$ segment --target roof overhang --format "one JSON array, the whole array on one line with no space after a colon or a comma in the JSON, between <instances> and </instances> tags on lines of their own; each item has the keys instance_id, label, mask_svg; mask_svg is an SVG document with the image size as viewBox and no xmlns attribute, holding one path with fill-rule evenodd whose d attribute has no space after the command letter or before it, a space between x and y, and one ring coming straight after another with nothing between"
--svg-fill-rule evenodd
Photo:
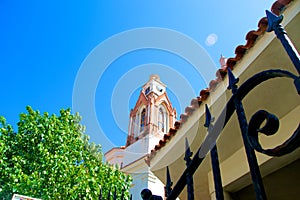
<instances>
[{"instance_id":1,"label":"roof overhang","mask_svg":"<svg viewBox=\"0 0 300 200\"><path fill-rule=\"evenodd\" d=\"M231 91L226 90L228 81L226 76L223 82L217 86L214 92L211 92L209 98L204 102L200 106L181 126L171 140L167 141L166 145L154 152L150 162L150 168L156 176L162 180L166 180L166 166L169 167L173 182L175 185L185 169L184 153L185 149L185 138L187 138L190 144L191 151L196 152L207 134L207 129L203 126L205 121L205 110L204 103L210 107L212 115L217 118L231 96ZM288 137L288 133L292 134L298 125L300 117L300 99L296 91L292 81L284 78L278 78L261 84L247 95L243 101L247 119L249 120L252 115L257 111L261 109L268 110L280 118L281 122L279 133L271 137L265 137L261 136L262 144L269 147L275 147L279 141L285 141ZM233 72L240 80L238 86L255 74L262 71L270 69L282 69L298 74L280 42L273 32L261 35L256 41L254 46L248 50L241 60L236 63ZM236 114L233 115L219 137L217 143L221 165L225 169L229 169L233 166L228 165L229 159L238 159L238 152L244 154L242 138ZM285 10L282 24L297 49L300 49L300 30L299 26L300 22L300 1L293 1ZM209 195L209 185L210 159L208 155L196 172L194 178L195 199L206 199ZM298 150L282 158L272 158L258 153L258 158L263 175L270 173L275 169L287 164L293 160L300 158L300 151ZM238 187L231 187L233 181L226 183L226 176L231 176L230 172L222 171L222 176L224 176L223 185L232 191ZM180 198L185 199L186 195L185 189L181 194ZM240 176L246 175L241 172Z\"/></svg>"}]
</instances>

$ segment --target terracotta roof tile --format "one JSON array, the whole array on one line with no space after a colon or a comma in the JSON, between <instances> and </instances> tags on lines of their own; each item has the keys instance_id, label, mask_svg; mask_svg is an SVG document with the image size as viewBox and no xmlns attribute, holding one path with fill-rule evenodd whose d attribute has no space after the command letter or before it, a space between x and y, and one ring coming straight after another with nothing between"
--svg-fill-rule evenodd
<instances>
[{"instance_id":1,"label":"terracotta roof tile","mask_svg":"<svg viewBox=\"0 0 300 200\"><path fill-rule=\"evenodd\" d=\"M272 5L271 10L272 12L277 15L280 15L288 4L293 1L291 0L278 0Z\"/></svg>"},{"instance_id":2,"label":"terracotta roof tile","mask_svg":"<svg viewBox=\"0 0 300 200\"><path fill-rule=\"evenodd\" d=\"M170 139L171 135L172 134L168 133L166 135L165 133L163 138L166 142L167 141Z\"/></svg>"},{"instance_id":3,"label":"terracotta roof tile","mask_svg":"<svg viewBox=\"0 0 300 200\"><path fill-rule=\"evenodd\" d=\"M218 80L212 80L211 82L210 80L209 87L211 92L215 91L216 88L219 82Z\"/></svg>"},{"instance_id":4,"label":"terracotta roof tile","mask_svg":"<svg viewBox=\"0 0 300 200\"><path fill-rule=\"evenodd\" d=\"M180 121L176 121L174 124L175 129L178 130L180 127L181 126L181 122Z\"/></svg>"},{"instance_id":5,"label":"terracotta roof tile","mask_svg":"<svg viewBox=\"0 0 300 200\"><path fill-rule=\"evenodd\" d=\"M185 109L185 113L187 113L187 115L192 115L192 113L197 109L195 107L191 105L191 106L186 107Z\"/></svg>"},{"instance_id":6,"label":"terracotta roof tile","mask_svg":"<svg viewBox=\"0 0 300 200\"><path fill-rule=\"evenodd\" d=\"M249 49L253 47L258 37L264 34L268 26L268 22L266 17L262 17L258 23L258 29L250 31L246 34L246 45L240 45L236 47L235 52L236 56L232 58L228 58L224 65L222 64L221 59L226 59L223 57L220 58L221 68L217 70L216 75L216 80L211 80L209 84L209 88L203 89L200 92L200 96L195 98L191 100L190 106L187 106L184 113L180 115L180 121L176 121L174 124L174 128L170 128L169 132L164 135L163 139L158 142L160 143L156 145L154 149L152 149L150 154L146 157L145 161L149 166L151 160L156 154L156 152L166 145L167 142L176 134L178 129L180 129L181 125L186 122L193 113L202 103L204 101L209 97L210 92L213 92L219 83L224 80L225 75L226 76L228 66L232 71L238 61L241 60L247 51ZM280 15L292 0L278 0L272 4L271 10L275 15Z\"/></svg>"},{"instance_id":7,"label":"terracotta roof tile","mask_svg":"<svg viewBox=\"0 0 300 200\"><path fill-rule=\"evenodd\" d=\"M217 69L216 75L217 79L216 80L217 82L221 82L225 77L227 73L227 68L225 67L226 68L222 68L218 70Z\"/></svg>"},{"instance_id":8,"label":"terracotta roof tile","mask_svg":"<svg viewBox=\"0 0 300 200\"><path fill-rule=\"evenodd\" d=\"M170 128L169 133L168 133L164 135L170 136L170 137L175 135L177 131L176 129L172 128Z\"/></svg>"},{"instance_id":9,"label":"terracotta roof tile","mask_svg":"<svg viewBox=\"0 0 300 200\"><path fill-rule=\"evenodd\" d=\"M180 115L181 123L182 124L184 124L187 120L189 116L187 113L184 113Z\"/></svg>"},{"instance_id":10,"label":"terracotta roof tile","mask_svg":"<svg viewBox=\"0 0 300 200\"><path fill-rule=\"evenodd\" d=\"M161 140L160 139L159 144L161 147L165 146L166 142L165 140Z\"/></svg>"},{"instance_id":11,"label":"terracotta roof tile","mask_svg":"<svg viewBox=\"0 0 300 200\"><path fill-rule=\"evenodd\" d=\"M201 99L199 98L194 98L193 100L192 98L190 105L195 108L198 108L202 103Z\"/></svg>"},{"instance_id":12,"label":"terracotta roof tile","mask_svg":"<svg viewBox=\"0 0 300 200\"><path fill-rule=\"evenodd\" d=\"M200 97L202 101L206 100L208 97L210 93L210 92L209 88L205 88L207 89L202 89L200 92Z\"/></svg>"}]
</instances>

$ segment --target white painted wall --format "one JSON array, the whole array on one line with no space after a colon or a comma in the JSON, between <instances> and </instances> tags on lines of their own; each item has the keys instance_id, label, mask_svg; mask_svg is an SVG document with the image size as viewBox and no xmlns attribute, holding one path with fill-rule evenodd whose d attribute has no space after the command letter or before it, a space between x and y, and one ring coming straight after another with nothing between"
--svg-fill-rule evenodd
<instances>
[{"instance_id":1,"label":"white painted wall","mask_svg":"<svg viewBox=\"0 0 300 200\"><path fill-rule=\"evenodd\" d=\"M132 189L131 187L130 191L133 196L133 199L141 199L141 198L140 194L143 189L147 188L151 190L153 195L158 195L164 198L164 184L151 172L149 168L144 162L145 161L139 161L139 162L132 165L136 165L132 171L135 171L129 174L132 176L133 180ZM126 171L126 169L123 170Z\"/></svg>"}]
</instances>

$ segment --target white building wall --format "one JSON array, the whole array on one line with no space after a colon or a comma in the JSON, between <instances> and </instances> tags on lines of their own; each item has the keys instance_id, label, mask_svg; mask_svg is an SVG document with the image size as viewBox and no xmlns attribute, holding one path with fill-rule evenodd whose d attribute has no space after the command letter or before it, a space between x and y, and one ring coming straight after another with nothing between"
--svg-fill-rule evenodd
<instances>
[{"instance_id":1,"label":"white building wall","mask_svg":"<svg viewBox=\"0 0 300 200\"><path fill-rule=\"evenodd\" d=\"M153 195L158 195L164 198L164 185L150 170L150 169L143 160L140 160L121 170L128 173L132 176L133 180L132 186L130 190L130 191L133 196L133 200L137 200L141 199L141 198L140 194L143 189L147 188L151 190Z\"/></svg>"},{"instance_id":2,"label":"white building wall","mask_svg":"<svg viewBox=\"0 0 300 200\"><path fill-rule=\"evenodd\" d=\"M123 163L124 157L125 154L124 149L114 149L110 152L106 153L105 157L107 162L108 162L113 165L117 165L116 164L120 167L121 167Z\"/></svg>"},{"instance_id":3,"label":"white building wall","mask_svg":"<svg viewBox=\"0 0 300 200\"><path fill-rule=\"evenodd\" d=\"M164 185L149 169L148 182L148 187L152 192L152 194L157 195L158 195L164 198Z\"/></svg>"},{"instance_id":4,"label":"white building wall","mask_svg":"<svg viewBox=\"0 0 300 200\"><path fill-rule=\"evenodd\" d=\"M149 150L148 146L149 144L149 137L147 136L145 136L132 144L125 149L124 154L123 166L125 166L139 159L147 154Z\"/></svg>"},{"instance_id":5,"label":"white building wall","mask_svg":"<svg viewBox=\"0 0 300 200\"><path fill-rule=\"evenodd\" d=\"M130 193L132 194L132 198L133 200L137 200L141 199L141 197L140 193L144 188L148 188L148 173L132 173L134 174L129 174L131 175L133 179L132 186L130 189Z\"/></svg>"}]
</instances>

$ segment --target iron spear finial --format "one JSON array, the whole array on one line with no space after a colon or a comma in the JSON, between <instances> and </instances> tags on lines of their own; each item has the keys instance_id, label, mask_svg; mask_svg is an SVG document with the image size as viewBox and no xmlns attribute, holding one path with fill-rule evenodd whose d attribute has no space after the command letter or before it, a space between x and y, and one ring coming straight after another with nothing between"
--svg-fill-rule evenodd
<instances>
[{"instance_id":1,"label":"iron spear finial","mask_svg":"<svg viewBox=\"0 0 300 200\"><path fill-rule=\"evenodd\" d=\"M232 72L230 68L227 69L228 73L229 83L228 87L229 91L231 88L231 90L236 89L237 86L236 85L237 82L238 84L239 78L236 78Z\"/></svg>"},{"instance_id":2,"label":"iron spear finial","mask_svg":"<svg viewBox=\"0 0 300 200\"><path fill-rule=\"evenodd\" d=\"M171 186L172 184L171 178L169 170L169 168L167 165L167 173L166 171L167 179L167 184Z\"/></svg>"},{"instance_id":3,"label":"iron spear finial","mask_svg":"<svg viewBox=\"0 0 300 200\"><path fill-rule=\"evenodd\" d=\"M100 193L98 199L98 200L102 200L102 188L100 184Z\"/></svg>"},{"instance_id":4,"label":"iron spear finial","mask_svg":"<svg viewBox=\"0 0 300 200\"><path fill-rule=\"evenodd\" d=\"M282 22L283 18L283 16L277 16L269 11L267 10L266 9L266 13L268 20L268 27L267 31L269 32L274 31L277 37L281 42L283 46L299 74L300 74L300 56L296 48L290 40L281 24L280 23ZM296 84L295 84L296 86L298 85Z\"/></svg>"},{"instance_id":5,"label":"iron spear finial","mask_svg":"<svg viewBox=\"0 0 300 200\"><path fill-rule=\"evenodd\" d=\"M186 148L184 160L185 160L187 165L189 165L191 161L191 158L189 157L191 157L193 153L191 152L190 147L188 141L188 140L189 139L185 138L185 148Z\"/></svg>"},{"instance_id":6,"label":"iron spear finial","mask_svg":"<svg viewBox=\"0 0 300 200\"><path fill-rule=\"evenodd\" d=\"M268 27L267 32L270 32L276 29L276 25L277 26L282 22L283 18L283 16L282 15L278 16L267 10L266 9L266 13L268 21Z\"/></svg>"},{"instance_id":7,"label":"iron spear finial","mask_svg":"<svg viewBox=\"0 0 300 200\"><path fill-rule=\"evenodd\" d=\"M115 187L113 198L115 200L117 199L117 188Z\"/></svg>"},{"instance_id":8,"label":"iron spear finial","mask_svg":"<svg viewBox=\"0 0 300 200\"><path fill-rule=\"evenodd\" d=\"M172 186L173 183L172 183L170 174L168 165L166 171L166 180L167 178L166 182L165 191L165 195L167 198L170 194L172 190L171 186Z\"/></svg>"},{"instance_id":9,"label":"iron spear finial","mask_svg":"<svg viewBox=\"0 0 300 200\"><path fill-rule=\"evenodd\" d=\"M205 106L205 114L206 118L205 122L204 127L208 127L207 128L210 126L211 122L211 114L209 109L206 103Z\"/></svg>"}]
</instances>

